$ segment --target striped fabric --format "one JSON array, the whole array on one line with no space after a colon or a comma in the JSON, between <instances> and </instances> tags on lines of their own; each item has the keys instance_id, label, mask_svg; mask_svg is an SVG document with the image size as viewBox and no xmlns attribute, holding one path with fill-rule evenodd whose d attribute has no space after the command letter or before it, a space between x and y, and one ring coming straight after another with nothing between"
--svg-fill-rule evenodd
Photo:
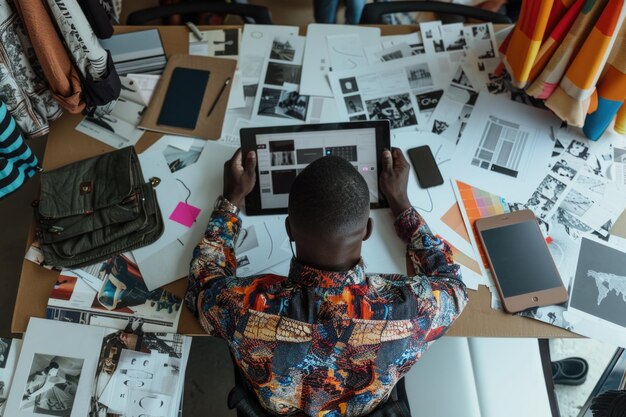
<instances>
[{"instance_id":1,"label":"striped fabric","mask_svg":"<svg viewBox=\"0 0 626 417\"><path fill-rule=\"evenodd\" d=\"M9 112L5 104L0 101L0 199L1 199L12 193L22 186L38 169L38 162L36 157L25 143L14 119Z\"/></svg>"},{"instance_id":2,"label":"striped fabric","mask_svg":"<svg viewBox=\"0 0 626 417\"><path fill-rule=\"evenodd\" d=\"M590 139L597 140L614 120L615 130L622 133L626 130L626 111L620 111L626 95L626 42L624 38L626 7L623 0L563 0L545 1L523 0L519 23L502 46L503 60L515 86L525 89L530 96L544 100L547 107L568 124L582 128Z\"/></svg>"}]
</instances>

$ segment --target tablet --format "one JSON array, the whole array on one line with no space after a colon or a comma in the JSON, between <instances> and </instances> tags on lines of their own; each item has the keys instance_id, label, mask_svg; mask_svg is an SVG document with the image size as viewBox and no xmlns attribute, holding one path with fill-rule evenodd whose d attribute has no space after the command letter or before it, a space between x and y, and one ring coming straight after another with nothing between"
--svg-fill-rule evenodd
<instances>
[{"instance_id":1,"label":"tablet","mask_svg":"<svg viewBox=\"0 0 626 417\"><path fill-rule=\"evenodd\" d=\"M287 213L289 192L292 184L298 174L309 164L319 158L330 155L340 156L351 162L364 178L370 191L370 208L387 207L383 194L379 190L378 181L379 173L382 169L381 156L384 149L390 149L390 132L389 121L372 121L251 128L241 129L240 134L242 152L244 156L250 151L255 151L257 155L257 181L254 189L246 198L246 215L280 214Z\"/></svg>"},{"instance_id":2,"label":"tablet","mask_svg":"<svg viewBox=\"0 0 626 417\"><path fill-rule=\"evenodd\" d=\"M562 303L567 301L568 295L537 221L532 211L527 210L513 212L476 220L475 225L486 253L504 309L508 312L513 313L533 308Z\"/></svg>"}]
</instances>

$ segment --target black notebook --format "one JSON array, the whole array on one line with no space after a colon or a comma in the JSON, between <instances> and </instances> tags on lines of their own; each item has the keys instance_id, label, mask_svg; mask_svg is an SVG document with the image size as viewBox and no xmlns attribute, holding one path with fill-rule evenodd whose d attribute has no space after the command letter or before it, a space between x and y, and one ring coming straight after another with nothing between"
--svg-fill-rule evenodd
<instances>
[{"instance_id":1,"label":"black notebook","mask_svg":"<svg viewBox=\"0 0 626 417\"><path fill-rule=\"evenodd\" d=\"M173 70L171 78L157 122L158 125L165 125L183 128L194 129L196 125L210 73L209 71L178 67Z\"/></svg>"}]
</instances>

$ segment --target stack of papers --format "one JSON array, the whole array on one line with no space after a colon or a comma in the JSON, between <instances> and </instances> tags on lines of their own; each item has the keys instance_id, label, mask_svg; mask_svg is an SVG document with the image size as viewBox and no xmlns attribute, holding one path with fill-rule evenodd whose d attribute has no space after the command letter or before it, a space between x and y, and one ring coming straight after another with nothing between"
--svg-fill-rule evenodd
<instances>
[{"instance_id":1,"label":"stack of papers","mask_svg":"<svg viewBox=\"0 0 626 417\"><path fill-rule=\"evenodd\" d=\"M118 75L125 76L132 73L153 74L161 74L167 61L159 33L157 29L146 30L114 35L111 38L100 40L102 46L110 52Z\"/></svg>"},{"instance_id":2,"label":"stack of papers","mask_svg":"<svg viewBox=\"0 0 626 417\"><path fill-rule=\"evenodd\" d=\"M178 415L182 398L184 378L192 338L174 334L146 333L141 327L118 330L43 320L32 317L26 331L4 412L6 416L18 417L36 414L55 415L103 415L112 414L129 416L150 415L173 417Z\"/></svg>"}]
</instances>

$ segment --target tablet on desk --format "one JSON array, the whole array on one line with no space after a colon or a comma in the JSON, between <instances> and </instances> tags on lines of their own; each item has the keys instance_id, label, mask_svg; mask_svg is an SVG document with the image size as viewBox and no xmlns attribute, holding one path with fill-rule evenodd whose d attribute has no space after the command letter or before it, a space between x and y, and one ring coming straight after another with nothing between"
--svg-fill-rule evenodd
<instances>
[{"instance_id":1,"label":"tablet on desk","mask_svg":"<svg viewBox=\"0 0 626 417\"><path fill-rule=\"evenodd\" d=\"M390 129L388 121L364 121L359 122L282 126L241 129L240 134L243 156L250 151L255 151L257 155L257 181L254 189L246 198L246 214L251 215L274 214L287 213L289 192L292 184L298 174L309 164L319 158L330 155L340 156L351 162L366 180L370 193L370 208L386 207L384 196L379 192L378 181L379 173L382 169L381 156L384 149L390 149Z\"/></svg>"}]
</instances>

